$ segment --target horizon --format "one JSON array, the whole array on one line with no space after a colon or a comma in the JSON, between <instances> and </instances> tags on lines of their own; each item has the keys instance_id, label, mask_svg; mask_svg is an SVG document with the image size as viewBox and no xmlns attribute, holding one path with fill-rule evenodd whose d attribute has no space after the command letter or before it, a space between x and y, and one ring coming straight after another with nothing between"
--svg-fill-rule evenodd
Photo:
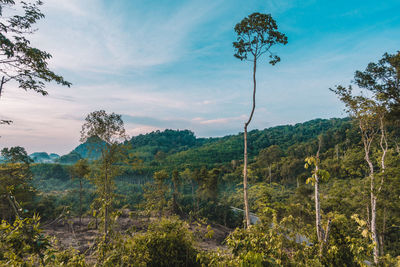
<instances>
[{"instance_id":1,"label":"horizon","mask_svg":"<svg viewBox=\"0 0 400 267\"><path fill-rule=\"evenodd\" d=\"M194 135L196 139L205 138L222 138L224 137L238 135L243 134L243 130L236 133L231 133L226 135L218 136L200 136L196 135L196 133L188 129L178 129L164 128L166 129L159 130L155 130L150 132L142 133L132 136L128 136L127 142L128 141L132 140L131 139L140 135L144 135L152 133L158 131L162 132L167 130L178 131L183 131L188 130L194 133ZM332 118L326 118L328 119L320 118L316 118L309 120L288 124L281 124L268 127L261 129L253 129L249 132L256 130L262 131L273 128L283 126L294 126L298 124L301 124L316 120L324 120L341 119L345 119L349 117L334 117ZM68 152L64 154L60 154L55 152L47 151L33 151L31 152L27 150L27 153L30 155L34 153L42 153L44 152L50 155L51 154L56 154L60 156L62 156L68 154L74 150L81 144L84 144L80 141L79 144L77 144Z\"/></svg>"},{"instance_id":2,"label":"horizon","mask_svg":"<svg viewBox=\"0 0 400 267\"><path fill-rule=\"evenodd\" d=\"M394 53L400 49L400 30L399 1L387 1L376 6L376 1L342 1L322 3L315 1L270 1L264 4L254 0L244 3L240 1L155 1L150 4L145 1L121 1L110 4L99 0L82 1L74 0L49 0L40 8L46 17L37 24L38 31L31 36L33 45L50 53L54 57L49 61L50 68L72 83L72 88L63 88L52 83L47 85L49 96L43 96L17 88L11 84L6 84L0 99L0 118L14 120L12 125L2 125L0 147L23 146L29 153L40 152L67 154L79 144L79 131L88 112L102 109L122 115L128 134L134 136L164 129L187 129L193 131L197 137L218 137L240 133L250 112L252 83L250 65L233 57L234 25L253 12L270 13L277 22L279 30L288 36L288 45L273 47L283 61L273 67L261 61L257 73L257 89L255 117L248 130L269 128L280 125L291 125L316 119L341 118L348 116L343 111L343 106L329 88L338 84L347 85L351 83L355 70L364 70L368 63L378 61L385 52Z\"/></svg>"}]
</instances>

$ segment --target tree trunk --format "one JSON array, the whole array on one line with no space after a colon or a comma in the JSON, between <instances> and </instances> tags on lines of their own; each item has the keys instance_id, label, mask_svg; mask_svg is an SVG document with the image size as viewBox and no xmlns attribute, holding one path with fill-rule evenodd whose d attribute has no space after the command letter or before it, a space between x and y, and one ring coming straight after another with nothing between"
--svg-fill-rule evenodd
<instances>
[{"instance_id":1,"label":"tree trunk","mask_svg":"<svg viewBox=\"0 0 400 267\"><path fill-rule=\"evenodd\" d=\"M248 228L251 224L249 214L248 192L247 191L247 166L248 162L247 147L247 130L248 126L252 119L254 113L256 102L255 104L256 84L256 75L257 57L254 57L253 66L253 87L252 108L250 116L247 122L245 123L244 128L244 162L243 179L244 199L245 215L246 225Z\"/></svg>"},{"instance_id":2,"label":"tree trunk","mask_svg":"<svg viewBox=\"0 0 400 267\"><path fill-rule=\"evenodd\" d=\"M320 252L319 250L320 257L322 257L324 237L324 233L321 224L321 212L320 208L319 187L319 178L318 174L319 168L319 157L321 145L321 138L319 138L318 149L315 160L315 172L314 176L315 178L314 187L314 191L315 197L314 195L315 204L316 224L316 229L318 241L320 248ZM329 226L328 224L327 229Z\"/></svg>"},{"instance_id":3,"label":"tree trunk","mask_svg":"<svg viewBox=\"0 0 400 267\"><path fill-rule=\"evenodd\" d=\"M1 98L3 86L5 82L5 77L3 76L0 83L0 96Z\"/></svg>"},{"instance_id":4,"label":"tree trunk","mask_svg":"<svg viewBox=\"0 0 400 267\"><path fill-rule=\"evenodd\" d=\"M247 187L247 126L245 126L244 129L244 161L243 180L244 199L245 215L246 227L249 227L251 224L249 214L248 194Z\"/></svg>"},{"instance_id":5,"label":"tree trunk","mask_svg":"<svg viewBox=\"0 0 400 267\"><path fill-rule=\"evenodd\" d=\"M369 156L370 144L365 139L364 143L365 147L365 158L368 164L370 173L370 190L371 212L371 219L370 224L371 228L372 240L374 244L373 252L374 262L377 266L379 258L379 243L376 226L376 206L377 198L375 194L374 168L371 160Z\"/></svg>"},{"instance_id":6,"label":"tree trunk","mask_svg":"<svg viewBox=\"0 0 400 267\"><path fill-rule=\"evenodd\" d=\"M335 146L336 160L339 161L339 147L337 143Z\"/></svg>"},{"instance_id":7,"label":"tree trunk","mask_svg":"<svg viewBox=\"0 0 400 267\"><path fill-rule=\"evenodd\" d=\"M271 186L272 174L271 165L269 165L269 183Z\"/></svg>"},{"instance_id":8,"label":"tree trunk","mask_svg":"<svg viewBox=\"0 0 400 267\"><path fill-rule=\"evenodd\" d=\"M106 240L107 240L108 234L108 211L109 213L108 206L109 197L108 194L108 169L106 164L105 173L104 190L105 199L106 203L105 202L104 219L104 235Z\"/></svg>"},{"instance_id":9,"label":"tree trunk","mask_svg":"<svg viewBox=\"0 0 400 267\"><path fill-rule=\"evenodd\" d=\"M386 207L384 207L383 219L382 232L381 232L379 241L380 241L379 247L380 251L380 255L384 255L384 239L386 231Z\"/></svg>"},{"instance_id":10,"label":"tree trunk","mask_svg":"<svg viewBox=\"0 0 400 267\"><path fill-rule=\"evenodd\" d=\"M176 190L178 189L174 186L173 201L173 210L176 215L177 213L178 215L179 211L177 200L178 197L177 196L178 194Z\"/></svg>"},{"instance_id":11,"label":"tree trunk","mask_svg":"<svg viewBox=\"0 0 400 267\"><path fill-rule=\"evenodd\" d=\"M323 238L322 236L321 219L320 209L319 190L319 179L317 175L315 177L315 203L316 221L316 228L318 240L320 242L322 242ZM318 170L318 167L315 167L316 171Z\"/></svg>"},{"instance_id":12,"label":"tree trunk","mask_svg":"<svg viewBox=\"0 0 400 267\"><path fill-rule=\"evenodd\" d=\"M81 226L82 224L82 178L80 178L80 185L79 200L79 220Z\"/></svg>"},{"instance_id":13,"label":"tree trunk","mask_svg":"<svg viewBox=\"0 0 400 267\"><path fill-rule=\"evenodd\" d=\"M388 146L384 122L384 117L382 114L380 117L380 129L381 133L380 146L382 151L381 164L381 179L377 194L381 192L384 183L385 173L385 158L388 150ZM384 255L384 241L383 243L385 229L386 217L386 207L384 207L383 230L381 237L379 240L379 247L380 255Z\"/></svg>"},{"instance_id":14,"label":"tree trunk","mask_svg":"<svg viewBox=\"0 0 400 267\"><path fill-rule=\"evenodd\" d=\"M191 180L191 187L192 195L193 205L193 209L196 210L196 199L194 189L194 182L192 178Z\"/></svg>"},{"instance_id":15,"label":"tree trunk","mask_svg":"<svg viewBox=\"0 0 400 267\"><path fill-rule=\"evenodd\" d=\"M378 265L379 255L379 242L376 227L376 200L377 200L375 195L372 191L373 187L371 182L371 227L372 239L374 243L374 248L373 250L374 262L377 266Z\"/></svg>"},{"instance_id":16,"label":"tree trunk","mask_svg":"<svg viewBox=\"0 0 400 267\"><path fill-rule=\"evenodd\" d=\"M15 198L13 202L12 195L11 197L8 193L6 196L11 206L12 207L15 214L15 217L19 219L22 219L22 217L21 217L15 204Z\"/></svg>"}]
</instances>

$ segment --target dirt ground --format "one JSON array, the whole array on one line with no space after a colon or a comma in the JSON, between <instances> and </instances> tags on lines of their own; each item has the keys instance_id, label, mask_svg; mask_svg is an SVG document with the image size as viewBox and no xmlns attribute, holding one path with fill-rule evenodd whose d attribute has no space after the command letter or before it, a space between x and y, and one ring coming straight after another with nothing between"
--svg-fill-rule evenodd
<instances>
[{"instance_id":1,"label":"dirt ground","mask_svg":"<svg viewBox=\"0 0 400 267\"><path fill-rule=\"evenodd\" d=\"M97 238L100 236L99 230L95 228L94 218L82 217L82 223L80 223L79 218L60 219L43 225L44 233L49 236L55 237L58 242L58 247L65 249L71 247L90 257L92 250ZM190 224L189 225L189 229L193 234L195 238L197 246L200 250L216 251L219 248L223 250L227 250L223 242L228 235L233 230L224 226L216 224L211 224L211 226L213 233L211 238L207 238L206 235L211 229L207 229L207 225L195 222ZM149 217L131 216L126 210L117 220L114 226L114 230L120 232L140 232L145 230L151 221L158 220L154 217L148 218Z\"/></svg>"}]
</instances>

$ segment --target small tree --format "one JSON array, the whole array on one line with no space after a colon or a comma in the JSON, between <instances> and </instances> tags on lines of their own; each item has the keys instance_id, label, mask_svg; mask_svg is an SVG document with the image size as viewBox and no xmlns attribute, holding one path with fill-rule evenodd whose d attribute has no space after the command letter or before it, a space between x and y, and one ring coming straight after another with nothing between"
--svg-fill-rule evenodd
<instances>
[{"instance_id":1,"label":"small tree","mask_svg":"<svg viewBox=\"0 0 400 267\"><path fill-rule=\"evenodd\" d=\"M19 201L28 199L33 197L33 192L29 182L32 177L32 174L30 170L30 164L32 160L27 154L24 148L17 146L18 147L4 148L1 151L1 156L4 158L5 162L0 164L0 219L7 219L11 222L13 218L18 218L22 219L22 214L23 210L19 203Z\"/></svg>"},{"instance_id":2,"label":"small tree","mask_svg":"<svg viewBox=\"0 0 400 267\"><path fill-rule=\"evenodd\" d=\"M82 208L83 186L83 181L90 172L90 169L88 163L86 159L81 159L75 163L72 167L71 171L71 175L73 179L79 179L79 219L81 225L82 223L82 213L83 215Z\"/></svg>"},{"instance_id":3,"label":"small tree","mask_svg":"<svg viewBox=\"0 0 400 267\"><path fill-rule=\"evenodd\" d=\"M322 228L320 200L319 184L323 181L328 180L330 176L328 172L320 168L320 159L319 154L320 156L321 142L321 137L320 135L318 149L315 157L313 156L305 158L305 168L314 167L314 170L312 170L312 176L307 179L306 182L307 184L311 182L314 187L315 214L316 216L316 229L317 237L319 245L319 256L322 257L323 250L328 241L329 236L329 232L331 220L329 218L325 229Z\"/></svg>"},{"instance_id":4,"label":"small tree","mask_svg":"<svg viewBox=\"0 0 400 267\"><path fill-rule=\"evenodd\" d=\"M179 195L179 186L181 183L181 179L178 170L174 170L172 173L171 178L173 185L173 201L172 205L173 211L176 215L177 214L179 213L178 199Z\"/></svg>"},{"instance_id":5,"label":"small tree","mask_svg":"<svg viewBox=\"0 0 400 267\"><path fill-rule=\"evenodd\" d=\"M99 142L104 142L104 145L94 144L89 144L93 147L100 149L100 159L96 162L97 167L92 174L92 180L95 184L98 198L101 200L101 206L100 210L102 214L104 226L104 234L106 241L108 236L110 220L110 210L112 206L113 199L114 179L120 172L120 168L116 164L120 159L122 146L121 148L120 142L126 140L127 136L125 132L124 125L120 115L114 113L108 114L103 110L90 113L86 118L81 131L81 142L84 142L88 140L99 140ZM99 138L90 138L96 136Z\"/></svg>"},{"instance_id":6,"label":"small tree","mask_svg":"<svg viewBox=\"0 0 400 267\"><path fill-rule=\"evenodd\" d=\"M150 215L152 211L157 211L159 218L161 218L163 211L168 204L167 197L168 187L166 182L169 177L168 173L164 170L161 170L154 173L153 177L154 179L154 183L147 183L144 189L145 208Z\"/></svg>"},{"instance_id":7,"label":"small tree","mask_svg":"<svg viewBox=\"0 0 400 267\"><path fill-rule=\"evenodd\" d=\"M244 197L246 224L248 228L250 225L249 208L247 192L247 130L255 111L256 79L257 60L265 53L269 53L270 60L269 64L274 65L280 61L279 57L271 52L271 46L278 44L287 44L287 38L284 34L277 31L278 27L275 21L270 14L253 13L244 19L234 27L237 35L237 41L233 43L235 51L235 57L241 60L247 60L253 62L253 87L252 108L249 118L244 125L244 164L243 175Z\"/></svg>"},{"instance_id":8,"label":"small tree","mask_svg":"<svg viewBox=\"0 0 400 267\"><path fill-rule=\"evenodd\" d=\"M268 173L264 176L269 179L269 183L271 184L272 178L272 164L278 162L283 155L283 152L278 145L273 145L261 150L257 158L257 162L260 167L260 168L264 169L265 165L268 169Z\"/></svg>"},{"instance_id":9,"label":"small tree","mask_svg":"<svg viewBox=\"0 0 400 267\"><path fill-rule=\"evenodd\" d=\"M395 54L391 54L385 53L379 61L369 63L364 71L355 71L354 82L359 87L373 92L380 102L385 102L387 106L387 111L389 111L390 119L397 120L399 123L400 113L400 50Z\"/></svg>"},{"instance_id":10,"label":"small tree","mask_svg":"<svg viewBox=\"0 0 400 267\"><path fill-rule=\"evenodd\" d=\"M372 240L374 247L373 252L374 262L377 266L379 262L379 241L377 227L377 201L384 184L385 170L385 159L388 148L386 136L386 131L384 118L387 111L386 104L387 102L380 100L379 95L375 95L374 98L370 98L360 95L354 95L352 87L337 86L335 89L330 89L338 95L341 101L345 103L348 113L355 118L358 123L364 148L364 157L368 166L370 185L369 194L370 192L370 229ZM372 156L374 142L377 138L380 133L380 142L379 142L382 154L380 161L380 165L381 173L379 181L377 175Z\"/></svg>"}]
</instances>

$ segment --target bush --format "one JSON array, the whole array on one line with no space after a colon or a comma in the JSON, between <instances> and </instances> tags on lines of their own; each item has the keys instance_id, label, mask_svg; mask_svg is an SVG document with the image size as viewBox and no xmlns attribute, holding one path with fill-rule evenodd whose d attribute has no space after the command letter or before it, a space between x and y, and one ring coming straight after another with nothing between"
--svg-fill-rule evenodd
<instances>
[{"instance_id":1,"label":"bush","mask_svg":"<svg viewBox=\"0 0 400 267\"><path fill-rule=\"evenodd\" d=\"M153 266L157 267L168 266L200 266L196 261L197 252L194 247L194 243L192 235L189 231L187 225L183 222L177 219L168 219L164 218L150 225L146 233L138 234L132 237L127 238L122 236L118 238L114 238L113 244L104 245L100 252L103 256L98 259L103 262L104 266L120 265L123 266Z\"/></svg>"},{"instance_id":2,"label":"bush","mask_svg":"<svg viewBox=\"0 0 400 267\"><path fill-rule=\"evenodd\" d=\"M60 250L53 248L49 238L43 234L40 228L40 219L36 214L31 218L20 219L18 218L11 224L3 220L0 225L0 266L67 266L82 267L87 266L83 257L83 255L78 255L77 251L72 249L66 250Z\"/></svg>"}]
</instances>

